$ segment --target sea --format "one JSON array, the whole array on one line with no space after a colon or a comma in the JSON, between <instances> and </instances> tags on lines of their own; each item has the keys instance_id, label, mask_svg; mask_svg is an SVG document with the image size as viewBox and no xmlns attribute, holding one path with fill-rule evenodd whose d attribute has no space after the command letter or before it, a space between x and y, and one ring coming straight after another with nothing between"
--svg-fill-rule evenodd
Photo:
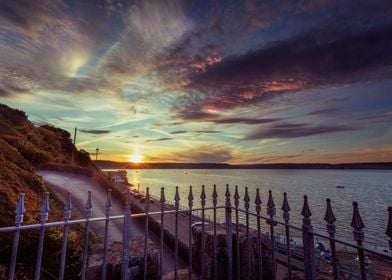
<instances>
[{"instance_id":1,"label":"sea","mask_svg":"<svg viewBox=\"0 0 392 280\"><path fill-rule=\"evenodd\" d=\"M240 197L240 207L244 207L244 193L247 186L251 202L250 210L255 211L254 202L257 188L260 192L262 201L262 214L267 217L266 210L269 189L271 189L276 208L277 219L282 219L282 211L283 193L286 192L289 199L291 223L298 226L302 224L301 212L303 204L303 196L307 194L312 216L312 223L315 231L327 235L324 218L326 207L326 199L330 197L336 220L337 231L336 237L348 241L353 241L353 229L350 225L352 217L352 205L354 201L358 202L360 214L365 225L364 229L366 246L373 246L383 248L388 246L388 239L385 234L388 218L387 206L392 206L392 171L384 170L321 170L279 169L138 169L127 169L128 181L145 193L147 187L151 195L159 198L161 187L165 187L165 197L169 203L174 201L175 190L178 185L181 207L188 207L188 200L189 186L193 187L194 207L200 207L200 200L201 186L204 185L207 198L206 207L212 206L212 190L215 183L218 195L218 205L224 205L226 184L228 184L232 197L237 184ZM225 217L223 211L218 212L218 221L223 222ZM267 231L267 225L263 223L262 228ZM206 213L212 218L212 210ZM251 219L251 224L255 226L255 220ZM300 236L299 232L292 235ZM283 229L276 231L283 233ZM242 223L244 218L241 214Z\"/></svg>"}]
</instances>

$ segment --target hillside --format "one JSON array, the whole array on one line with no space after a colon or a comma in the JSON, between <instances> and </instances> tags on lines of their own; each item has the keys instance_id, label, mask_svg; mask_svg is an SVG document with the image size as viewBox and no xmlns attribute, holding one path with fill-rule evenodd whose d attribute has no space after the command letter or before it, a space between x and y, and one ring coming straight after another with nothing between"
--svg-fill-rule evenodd
<instances>
[{"instance_id":1,"label":"hillside","mask_svg":"<svg viewBox=\"0 0 392 280\"><path fill-rule=\"evenodd\" d=\"M40 209L45 190L49 191L40 177L36 175L35 169L41 165L54 163L89 167L93 166L88 154L83 151L77 151L72 142L70 135L67 131L47 125L36 127L28 119L25 113L2 104L0 104L0 222L0 227L14 225L14 213L20 192L25 193L25 209L24 224L39 222ZM18 262L29 264L29 260L35 260L37 231L30 231L22 234L20 246L24 253L19 255ZM51 265L56 266L53 255L58 253L62 236L61 229L49 229L47 233L45 242L51 245L52 257L47 256L47 269L50 269ZM12 235L0 234L0 262L8 266ZM49 221L62 219L63 213L63 204L51 193ZM79 241L70 241L70 258L79 258L78 251ZM27 273L23 268L21 274ZM21 279L26 278L21 275Z\"/></svg>"}]
</instances>

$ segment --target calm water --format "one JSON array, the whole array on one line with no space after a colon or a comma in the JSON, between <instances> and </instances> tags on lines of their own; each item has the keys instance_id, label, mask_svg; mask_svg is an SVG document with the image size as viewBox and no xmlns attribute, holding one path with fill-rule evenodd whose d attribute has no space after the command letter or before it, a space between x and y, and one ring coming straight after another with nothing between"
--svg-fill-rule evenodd
<instances>
[{"instance_id":1,"label":"calm water","mask_svg":"<svg viewBox=\"0 0 392 280\"><path fill-rule=\"evenodd\" d=\"M201 185L204 184L208 198L207 205L211 205L212 184L216 184L219 198L218 203L223 205L224 199L225 185L230 184L232 196L236 185L238 185L241 199L240 205L243 206L243 196L246 185L249 189L253 211L256 188L260 189L263 204L262 209L264 216L266 213L266 205L269 189L272 190L278 217L281 217L281 207L283 196L283 192L287 192L291 209L291 221L299 226L302 222L300 213L302 208L304 194L308 195L314 228L318 231L325 232L325 223L323 219L325 212L325 199L330 197L337 221L337 236L352 241L352 230L350 226L352 214L352 201L358 201L361 215L365 224L365 237L366 241L387 247L387 239L385 233L387 221L387 207L392 205L392 171L328 170L221 170L208 169L188 170L161 170L148 169L146 170L127 170L129 182L139 186L143 190L148 186L152 195L159 196L161 186L165 188L166 199L174 200L175 186L178 186L180 191L181 205L187 206L189 185L193 185L194 201L195 208L199 205L199 201ZM336 185L344 185L344 189L336 189Z\"/></svg>"}]
</instances>

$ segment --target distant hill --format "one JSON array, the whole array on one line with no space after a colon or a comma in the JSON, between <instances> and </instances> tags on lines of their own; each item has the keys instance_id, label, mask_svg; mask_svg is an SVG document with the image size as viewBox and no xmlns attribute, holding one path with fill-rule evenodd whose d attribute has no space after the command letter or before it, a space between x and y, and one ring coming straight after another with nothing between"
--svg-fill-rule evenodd
<instances>
[{"instance_id":1,"label":"distant hill","mask_svg":"<svg viewBox=\"0 0 392 280\"><path fill-rule=\"evenodd\" d=\"M72 142L70 135L67 131L47 125L37 127L30 122L24 112L1 104L0 106L0 227L14 225L15 208L21 192L25 193L25 207L24 224L38 223L41 205L45 192L49 190L40 177L36 175L35 169L46 164L66 164L72 166L93 166L88 153L81 151L77 151ZM35 262L37 231L27 231L20 243L20 251L24 252L18 256L18 262L29 264L30 260ZM12 234L0 234L0 263L8 265L12 240ZM50 228L46 233L45 244L52 244L51 253L58 252L61 241L61 233L60 229ZM63 204L51 193L49 220L61 220L63 216ZM73 256L73 252L77 252L79 245L77 241L70 241L69 248L71 257L78 257L77 253ZM45 255L47 268L50 270L51 264L57 268L56 258ZM47 249L46 255L50 253Z\"/></svg>"},{"instance_id":2,"label":"distant hill","mask_svg":"<svg viewBox=\"0 0 392 280\"><path fill-rule=\"evenodd\" d=\"M136 164L127 162L117 162L111 161L99 160L94 163L102 169L345 169L388 170L392 170L392 162L352 163L332 164L324 163L287 163L265 164L248 164L234 165L223 163L140 163Z\"/></svg>"}]
</instances>

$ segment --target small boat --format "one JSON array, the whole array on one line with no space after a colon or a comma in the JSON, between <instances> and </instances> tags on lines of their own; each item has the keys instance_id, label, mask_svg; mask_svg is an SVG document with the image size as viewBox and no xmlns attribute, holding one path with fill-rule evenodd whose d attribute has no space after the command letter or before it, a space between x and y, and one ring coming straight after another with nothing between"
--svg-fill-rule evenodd
<instances>
[{"instance_id":1,"label":"small boat","mask_svg":"<svg viewBox=\"0 0 392 280\"><path fill-rule=\"evenodd\" d=\"M345 188L345 186L341 185L337 185L336 188Z\"/></svg>"}]
</instances>

